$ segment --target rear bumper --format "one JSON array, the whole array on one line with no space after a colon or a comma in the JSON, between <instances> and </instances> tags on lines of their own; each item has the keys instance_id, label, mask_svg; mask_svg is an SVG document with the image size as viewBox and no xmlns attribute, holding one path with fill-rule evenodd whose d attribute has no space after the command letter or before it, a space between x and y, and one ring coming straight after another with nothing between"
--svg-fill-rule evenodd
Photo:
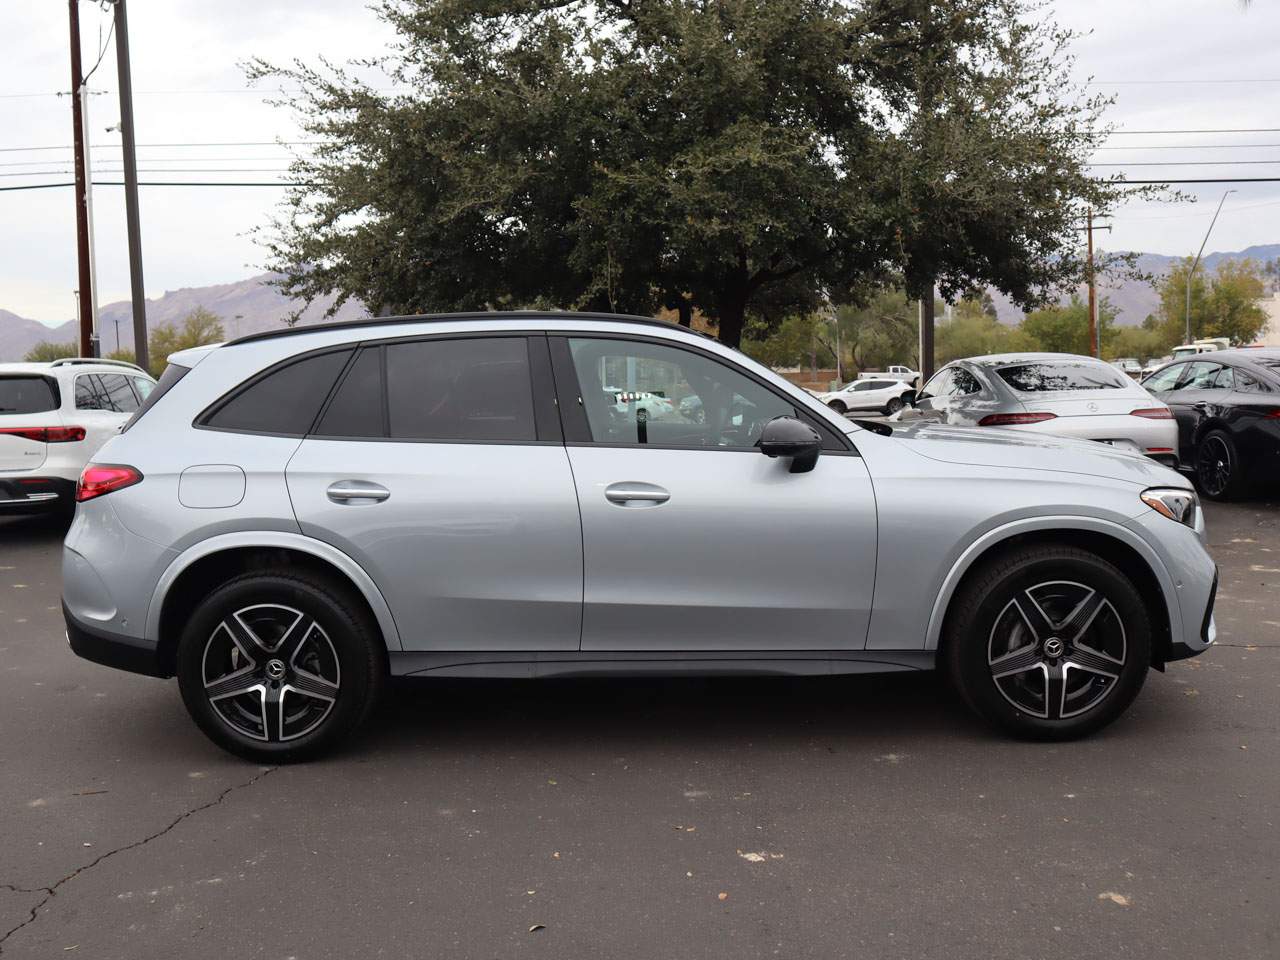
<instances>
[{"instance_id":1,"label":"rear bumper","mask_svg":"<svg viewBox=\"0 0 1280 960\"><path fill-rule=\"evenodd\" d=\"M74 505L76 484L61 478L32 476L13 477L0 477L0 513L20 513L67 509Z\"/></svg>"},{"instance_id":2,"label":"rear bumper","mask_svg":"<svg viewBox=\"0 0 1280 960\"><path fill-rule=\"evenodd\" d=\"M103 665L130 672L161 678L173 675L163 665L156 645L142 639L110 633L97 626L90 626L74 617L64 603L62 607L69 644L74 653L84 659Z\"/></svg>"}]
</instances>

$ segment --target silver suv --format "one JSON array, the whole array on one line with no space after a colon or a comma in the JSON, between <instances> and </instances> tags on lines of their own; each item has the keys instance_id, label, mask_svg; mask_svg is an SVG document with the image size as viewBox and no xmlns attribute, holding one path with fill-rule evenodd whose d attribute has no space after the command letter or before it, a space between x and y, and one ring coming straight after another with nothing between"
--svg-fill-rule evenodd
<instances>
[{"instance_id":1,"label":"silver suv","mask_svg":"<svg viewBox=\"0 0 1280 960\"><path fill-rule=\"evenodd\" d=\"M813 675L944 669L976 711L1014 735L1052 740L1083 735L1115 719L1137 695L1150 666L1202 652L1214 639L1215 568L1202 543L1202 514L1186 480L1158 463L1097 444L995 429L850 421L744 355L681 327L641 318L565 313L485 314L384 319L282 330L178 353L136 417L85 469L64 558L64 604L71 648L86 659L158 677L175 676L193 720L218 744L245 757L274 762L317 755L367 718L388 675L515 677L663 673Z\"/></svg>"}]
</instances>

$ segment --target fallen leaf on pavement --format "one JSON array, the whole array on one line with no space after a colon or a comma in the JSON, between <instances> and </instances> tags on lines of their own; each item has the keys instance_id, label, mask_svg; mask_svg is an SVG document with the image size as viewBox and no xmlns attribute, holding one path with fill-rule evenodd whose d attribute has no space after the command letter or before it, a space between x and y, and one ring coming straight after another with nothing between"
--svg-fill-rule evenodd
<instances>
[{"instance_id":1,"label":"fallen leaf on pavement","mask_svg":"<svg viewBox=\"0 0 1280 960\"><path fill-rule=\"evenodd\" d=\"M1098 900L1107 900L1123 907L1127 907L1131 905L1131 901L1130 897L1114 892L1102 892L1098 896Z\"/></svg>"}]
</instances>

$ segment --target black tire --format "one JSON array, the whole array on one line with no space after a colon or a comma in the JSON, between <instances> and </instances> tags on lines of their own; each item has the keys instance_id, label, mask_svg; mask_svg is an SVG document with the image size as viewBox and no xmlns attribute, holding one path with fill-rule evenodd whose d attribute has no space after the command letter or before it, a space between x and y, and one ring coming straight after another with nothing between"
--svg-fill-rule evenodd
<instances>
[{"instance_id":1,"label":"black tire","mask_svg":"<svg viewBox=\"0 0 1280 960\"><path fill-rule=\"evenodd\" d=\"M890 415L895 414L903 408L905 402L899 397L894 397L889 400L886 405L884 410L885 414Z\"/></svg>"},{"instance_id":2,"label":"black tire","mask_svg":"<svg viewBox=\"0 0 1280 960\"><path fill-rule=\"evenodd\" d=\"M831 409L838 414L843 415L847 412L847 407L841 400L835 400L828 403Z\"/></svg>"},{"instance_id":3,"label":"black tire","mask_svg":"<svg viewBox=\"0 0 1280 960\"><path fill-rule=\"evenodd\" d=\"M1063 545L1039 545L1013 549L984 564L968 577L951 604L944 633L941 663L963 699L982 717L1012 735L1025 739L1066 740L1088 735L1113 721L1133 702L1144 682L1151 663L1151 626L1143 600L1129 579L1115 566L1089 551Z\"/></svg>"},{"instance_id":4,"label":"black tire","mask_svg":"<svg viewBox=\"0 0 1280 960\"><path fill-rule=\"evenodd\" d=\"M1228 433L1214 428L1201 437L1196 450L1195 478L1197 487L1207 500L1230 501L1244 496L1248 490L1248 484L1236 444Z\"/></svg>"},{"instance_id":5,"label":"black tire","mask_svg":"<svg viewBox=\"0 0 1280 960\"><path fill-rule=\"evenodd\" d=\"M377 627L352 599L346 586L315 575L253 572L242 575L216 588L191 614L178 643L176 671L183 700L194 721L211 740L229 752L253 761L275 764L311 759L328 751L367 720L381 694L387 673L385 647ZM252 684L262 686L240 694L230 692ZM210 699L210 689L222 691L215 701Z\"/></svg>"}]
</instances>

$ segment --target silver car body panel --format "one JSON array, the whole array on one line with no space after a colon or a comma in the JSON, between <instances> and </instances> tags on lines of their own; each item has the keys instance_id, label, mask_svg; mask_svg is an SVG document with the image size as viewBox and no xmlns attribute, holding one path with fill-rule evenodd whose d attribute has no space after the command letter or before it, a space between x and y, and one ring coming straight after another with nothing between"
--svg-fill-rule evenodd
<instances>
[{"instance_id":1,"label":"silver car body panel","mask_svg":"<svg viewBox=\"0 0 1280 960\"><path fill-rule=\"evenodd\" d=\"M1137 499L1146 486L1188 486L1179 475L1141 456L1025 431L895 423L889 436L862 428L743 354L680 328L545 314L386 323L321 329L173 355L189 372L131 429L106 443L96 460L137 466L145 481L81 505L67 538L65 599L70 615L141 644L160 644L160 614L170 587L191 563L222 550L256 546L290 548L323 559L352 581L374 612L399 671L509 671L509 675L625 670L817 672L920 667L937 647L942 615L960 579L986 548L1015 533L1063 528L1106 532L1147 558L1162 589L1176 641L1198 650L1214 569L1197 533L1156 514ZM320 347L402 337L494 331L626 333L708 352L760 379L851 443L849 453L825 452L811 473L791 474L783 462L751 452L705 449L666 450L553 443L506 444L328 441L194 428L192 420L229 389L278 362ZM337 506L324 498L327 487L340 479L379 483L391 491L385 501ZM619 483L658 485L671 495L659 506L621 506L602 497L603 487ZM185 496L184 473L195 468L198 496ZM434 479L417 490L407 479L415 470ZM833 547L847 559L843 566L828 563Z\"/></svg>"}]
</instances>

